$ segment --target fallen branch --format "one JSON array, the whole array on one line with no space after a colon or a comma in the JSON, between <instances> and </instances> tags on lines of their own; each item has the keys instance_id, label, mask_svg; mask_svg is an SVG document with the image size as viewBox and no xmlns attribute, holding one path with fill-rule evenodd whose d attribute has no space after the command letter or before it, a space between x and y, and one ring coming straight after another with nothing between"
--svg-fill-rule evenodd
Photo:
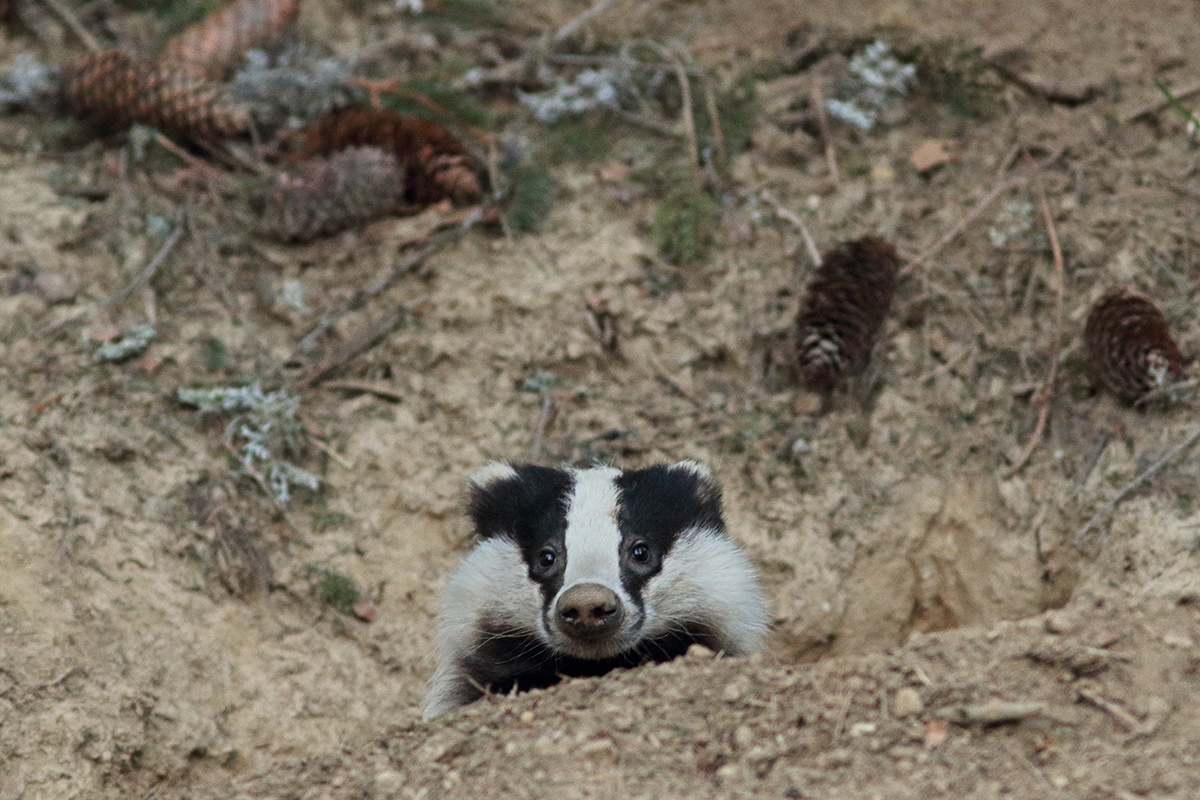
<instances>
[{"instance_id":1,"label":"fallen branch","mask_svg":"<svg viewBox=\"0 0 1200 800\"><path fill-rule=\"evenodd\" d=\"M1193 446L1200 438L1200 426L1197 426L1185 439L1173 447L1159 459L1136 476L1119 491L1115 496L1102 506L1072 538L1072 544L1078 547L1084 542L1086 536L1105 518L1112 514L1120 503L1130 494L1151 478L1166 465Z\"/></svg>"}]
</instances>

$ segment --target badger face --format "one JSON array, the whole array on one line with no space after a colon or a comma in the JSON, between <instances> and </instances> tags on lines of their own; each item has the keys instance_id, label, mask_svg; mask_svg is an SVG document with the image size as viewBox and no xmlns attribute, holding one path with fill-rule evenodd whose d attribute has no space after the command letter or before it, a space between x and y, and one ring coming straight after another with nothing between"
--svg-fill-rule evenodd
<instances>
[{"instance_id":1,"label":"badger face","mask_svg":"<svg viewBox=\"0 0 1200 800\"><path fill-rule=\"evenodd\" d=\"M725 532L719 487L706 468L692 461L628 471L605 467L578 470L492 463L472 477L470 513L481 541L463 561L447 589L439 626L439 664L426 699L426 718L478 698L486 689L501 691L551 685L562 675L597 675L616 667L674 658L696 641L736 656L757 649L767 625L765 605L753 569Z\"/></svg>"}]
</instances>

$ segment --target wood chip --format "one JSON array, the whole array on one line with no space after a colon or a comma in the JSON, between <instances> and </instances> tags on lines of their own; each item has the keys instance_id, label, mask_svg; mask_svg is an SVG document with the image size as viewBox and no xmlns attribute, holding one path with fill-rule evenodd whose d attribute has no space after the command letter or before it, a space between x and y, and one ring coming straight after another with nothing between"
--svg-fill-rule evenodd
<instances>
[{"instance_id":1,"label":"wood chip","mask_svg":"<svg viewBox=\"0 0 1200 800\"><path fill-rule=\"evenodd\" d=\"M1009 702L993 699L981 704L969 704L945 708L935 712L937 717L962 725L989 725L1020 721L1042 715L1046 709L1045 703L1037 702Z\"/></svg>"}]
</instances>

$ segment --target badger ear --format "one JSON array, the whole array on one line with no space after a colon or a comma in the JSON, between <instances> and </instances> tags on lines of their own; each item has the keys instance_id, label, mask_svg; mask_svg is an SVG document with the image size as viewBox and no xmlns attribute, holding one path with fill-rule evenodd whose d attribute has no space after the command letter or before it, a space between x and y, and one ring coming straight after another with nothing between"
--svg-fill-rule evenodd
<instances>
[{"instance_id":1,"label":"badger ear","mask_svg":"<svg viewBox=\"0 0 1200 800\"><path fill-rule=\"evenodd\" d=\"M722 490L719 482L706 465L693 460L684 460L671 465L667 468L672 472L685 473L695 480L694 489L697 498L705 502L715 502L719 508L721 502Z\"/></svg>"},{"instance_id":2,"label":"badger ear","mask_svg":"<svg viewBox=\"0 0 1200 800\"><path fill-rule=\"evenodd\" d=\"M688 472L696 476L701 482L717 488L718 483L709 468L705 465L699 462L692 460L684 460L671 465L668 469Z\"/></svg>"},{"instance_id":3,"label":"badger ear","mask_svg":"<svg viewBox=\"0 0 1200 800\"><path fill-rule=\"evenodd\" d=\"M518 477L517 471L510 463L492 461L471 475L468 482L472 491L479 490L486 490L489 485L501 481L514 479Z\"/></svg>"},{"instance_id":4,"label":"badger ear","mask_svg":"<svg viewBox=\"0 0 1200 800\"><path fill-rule=\"evenodd\" d=\"M469 480L469 512L477 533L482 539L503 534L517 539L554 504L561 504L571 482L570 474L564 470L526 464L516 465L494 462L478 470Z\"/></svg>"}]
</instances>

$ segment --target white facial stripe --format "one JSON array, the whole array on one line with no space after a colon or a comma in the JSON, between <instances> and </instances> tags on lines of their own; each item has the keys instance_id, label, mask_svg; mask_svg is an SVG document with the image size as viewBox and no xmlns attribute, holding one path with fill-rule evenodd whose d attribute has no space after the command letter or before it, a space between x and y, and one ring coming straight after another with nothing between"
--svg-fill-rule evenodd
<instances>
[{"instance_id":1,"label":"white facial stripe","mask_svg":"<svg viewBox=\"0 0 1200 800\"><path fill-rule=\"evenodd\" d=\"M646 636L661 635L681 623L697 623L713 629L719 647L732 655L740 655L757 650L766 633L768 616L765 600L758 585L756 572L737 545L717 530L692 529L683 533L677 540L660 573L650 580L642 591L647 614Z\"/></svg>"},{"instance_id":2,"label":"white facial stripe","mask_svg":"<svg viewBox=\"0 0 1200 800\"><path fill-rule=\"evenodd\" d=\"M613 467L574 471L575 485L568 503L566 522L565 544L567 559L563 586L564 590L580 583L598 583L614 590L626 601L620 584L619 555L621 536L617 521L619 494L615 481L621 472Z\"/></svg>"}]
</instances>

